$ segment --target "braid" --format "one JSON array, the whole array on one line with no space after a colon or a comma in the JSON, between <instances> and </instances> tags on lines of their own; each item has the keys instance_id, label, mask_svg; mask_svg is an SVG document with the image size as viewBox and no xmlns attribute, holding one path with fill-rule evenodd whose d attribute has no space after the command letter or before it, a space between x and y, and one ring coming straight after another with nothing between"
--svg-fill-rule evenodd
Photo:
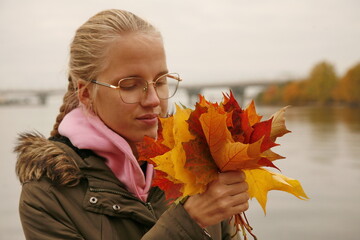
<instances>
[{"instance_id":1,"label":"braid","mask_svg":"<svg viewBox=\"0 0 360 240\"><path fill-rule=\"evenodd\" d=\"M56 118L56 121L50 134L51 136L52 137L58 135L59 135L58 128L61 122L67 113L68 113L79 105L79 101L76 94L76 87L75 87L71 77L70 75L68 78L69 83L68 84L68 89L63 98L63 103L61 107L60 108L60 112Z\"/></svg>"}]
</instances>

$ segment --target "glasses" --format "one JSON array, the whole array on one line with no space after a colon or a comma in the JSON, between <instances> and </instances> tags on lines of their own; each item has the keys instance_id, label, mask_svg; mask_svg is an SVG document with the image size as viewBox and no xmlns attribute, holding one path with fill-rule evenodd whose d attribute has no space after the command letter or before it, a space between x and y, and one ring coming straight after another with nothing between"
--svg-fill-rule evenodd
<instances>
[{"instance_id":1,"label":"glasses","mask_svg":"<svg viewBox=\"0 0 360 240\"><path fill-rule=\"evenodd\" d=\"M147 92L150 84L153 84L156 93L159 99L164 100L168 99L174 96L177 90L179 83L182 79L180 78L179 74L175 73L167 73L160 76L153 81L149 82L142 78L136 77L129 77L120 79L117 86L106 83L93 80L90 82L96 84L114 89L118 89L121 98L124 103L132 104L141 102L141 100L146 92Z\"/></svg>"}]
</instances>

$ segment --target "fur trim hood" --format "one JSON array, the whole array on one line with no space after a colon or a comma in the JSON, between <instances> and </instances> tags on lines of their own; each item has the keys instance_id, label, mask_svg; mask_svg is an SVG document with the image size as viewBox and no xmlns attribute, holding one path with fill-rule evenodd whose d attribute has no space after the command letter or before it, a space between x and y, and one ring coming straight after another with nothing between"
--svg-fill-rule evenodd
<instances>
[{"instance_id":1,"label":"fur trim hood","mask_svg":"<svg viewBox=\"0 0 360 240\"><path fill-rule=\"evenodd\" d=\"M47 139L39 133L35 132L26 133L20 134L14 150L18 156L16 166L16 172L21 183L23 184L30 181L39 180L42 176L46 176L55 183L62 186L74 186L78 184L82 176L81 172L74 158L64 151L60 146L61 143Z\"/></svg>"}]
</instances>

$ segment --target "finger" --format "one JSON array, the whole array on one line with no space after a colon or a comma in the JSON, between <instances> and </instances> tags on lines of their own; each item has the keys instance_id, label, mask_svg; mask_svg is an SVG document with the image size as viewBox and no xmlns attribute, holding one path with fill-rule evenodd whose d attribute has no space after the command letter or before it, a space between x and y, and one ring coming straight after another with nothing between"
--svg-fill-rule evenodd
<instances>
[{"instance_id":1,"label":"finger","mask_svg":"<svg viewBox=\"0 0 360 240\"><path fill-rule=\"evenodd\" d=\"M241 205L247 202L248 202L249 198L249 194L246 192L242 192L242 193L229 197L229 201L231 205L231 206L235 207L233 206Z\"/></svg>"},{"instance_id":2,"label":"finger","mask_svg":"<svg viewBox=\"0 0 360 240\"><path fill-rule=\"evenodd\" d=\"M249 204L250 203L246 202L245 203L237 205L234 206L230 208L231 213L232 215L247 211L249 208Z\"/></svg>"},{"instance_id":3,"label":"finger","mask_svg":"<svg viewBox=\"0 0 360 240\"><path fill-rule=\"evenodd\" d=\"M242 171L229 171L227 172L219 173L219 182L223 184L229 184L227 185L233 184L240 183L244 181L246 176L245 177L245 173Z\"/></svg>"},{"instance_id":4,"label":"finger","mask_svg":"<svg viewBox=\"0 0 360 240\"><path fill-rule=\"evenodd\" d=\"M227 195L232 196L246 192L247 192L248 188L248 186L247 182L244 181L244 182L232 184L230 185L226 185L227 193Z\"/></svg>"}]
</instances>

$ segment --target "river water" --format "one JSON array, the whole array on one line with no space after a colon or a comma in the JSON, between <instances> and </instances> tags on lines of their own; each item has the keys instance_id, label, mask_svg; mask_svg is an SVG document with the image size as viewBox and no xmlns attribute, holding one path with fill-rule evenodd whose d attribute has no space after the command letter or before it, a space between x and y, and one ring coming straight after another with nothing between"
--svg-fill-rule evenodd
<instances>
[{"instance_id":1,"label":"river water","mask_svg":"<svg viewBox=\"0 0 360 240\"><path fill-rule=\"evenodd\" d=\"M286 117L287 127L293 132L278 139L279 146L272 149L287 158L274 163L281 169L282 174L300 181L311 200L303 201L287 193L278 191L271 191L268 195L267 212L266 217L256 200L251 200L247 216L259 240L330 240L334 239L351 240L359 240L360 232L360 118L360 109L343 108L337 107L332 108L322 107L292 107L287 110ZM0 207L0 239L9 240L13 239L20 240L24 239L18 215L18 200L21 188L14 172L16 157L12 150L18 133L28 130L36 130L43 134L48 136L59 108L60 99L54 98L45 106L0 106L0 136L1 140L0 151L1 156L0 169L1 202ZM266 118L279 109L278 107L259 107L257 112Z\"/></svg>"}]
</instances>

